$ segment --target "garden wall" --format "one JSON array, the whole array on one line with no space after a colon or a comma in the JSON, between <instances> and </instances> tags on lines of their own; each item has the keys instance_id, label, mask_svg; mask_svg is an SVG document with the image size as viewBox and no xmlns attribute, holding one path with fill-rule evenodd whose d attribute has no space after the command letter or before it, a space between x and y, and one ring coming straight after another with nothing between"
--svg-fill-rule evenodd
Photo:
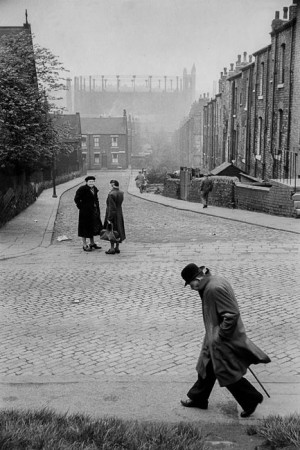
<instances>
[{"instance_id":1,"label":"garden wall","mask_svg":"<svg viewBox=\"0 0 300 450\"><path fill-rule=\"evenodd\" d=\"M294 191L293 187L271 180L268 187L241 183L236 177L214 176L213 179L214 184L213 189L209 196L208 204L211 205L230 208L235 208L252 211L262 212L273 215L291 217L296 217L296 214L292 197ZM187 183L187 201L201 203L201 194L200 187L202 178L194 178ZM180 197L180 179L169 179L165 181L163 193L164 196L179 199Z\"/></svg>"},{"instance_id":2,"label":"garden wall","mask_svg":"<svg viewBox=\"0 0 300 450\"><path fill-rule=\"evenodd\" d=\"M293 187L282 184L272 180L270 181L271 187L255 186L238 182L236 183L235 190L236 207L240 209L263 212L266 213L279 216L294 217L295 215L294 203L292 199Z\"/></svg>"},{"instance_id":3,"label":"garden wall","mask_svg":"<svg viewBox=\"0 0 300 450\"><path fill-rule=\"evenodd\" d=\"M39 173L33 174L30 178L26 178L25 173L19 176L15 175L9 175L0 171L0 227L2 226L13 218L35 201L42 191L52 187L52 180L47 180L43 181L43 176ZM81 171L78 171L56 177L56 185L66 182L82 175Z\"/></svg>"}]
</instances>

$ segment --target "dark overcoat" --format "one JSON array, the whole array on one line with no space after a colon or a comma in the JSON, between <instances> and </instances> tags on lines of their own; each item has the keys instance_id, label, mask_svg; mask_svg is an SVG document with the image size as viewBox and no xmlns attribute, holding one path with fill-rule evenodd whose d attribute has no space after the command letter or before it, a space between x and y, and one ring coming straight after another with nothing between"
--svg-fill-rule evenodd
<instances>
[{"instance_id":1,"label":"dark overcoat","mask_svg":"<svg viewBox=\"0 0 300 450\"><path fill-rule=\"evenodd\" d=\"M87 238L91 238L100 234L101 229L103 228L101 220L98 193L99 190L94 186L94 195L88 185L84 185L79 188L76 192L74 200L79 210L78 232L78 236Z\"/></svg>"},{"instance_id":2,"label":"dark overcoat","mask_svg":"<svg viewBox=\"0 0 300 450\"><path fill-rule=\"evenodd\" d=\"M247 337L233 289L227 280L218 276L213 276L209 274L202 280L199 293L202 300L202 311L206 334L205 335L201 351L196 368L197 372L204 378L206 374L206 367L209 361L212 361L214 371L220 386L226 386L235 383L246 373L247 369L251 364L266 363L270 362L270 358Z\"/></svg>"},{"instance_id":3,"label":"dark overcoat","mask_svg":"<svg viewBox=\"0 0 300 450\"><path fill-rule=\"evenodd\" d=\"M201 194L207 195L212 191L213 187L213 180L209 177L205 177L202 181L200 187L200 191L203 193Z\"/></svg>"},{"instance_id":4,"label":"dark overcoat","mask_svg":"<svg viewBox=\"0 0 300 450\"><path fill-rule=\"evenodd\" d=\"M126 239L124 221L122 209L122 205L124 198L124 193L120 190L115 187L109 192L106 202L106 212L104 224L105 229L109 220L113 225L113 229L119 233L120 242Z\"/></svg>"}]
</instances>

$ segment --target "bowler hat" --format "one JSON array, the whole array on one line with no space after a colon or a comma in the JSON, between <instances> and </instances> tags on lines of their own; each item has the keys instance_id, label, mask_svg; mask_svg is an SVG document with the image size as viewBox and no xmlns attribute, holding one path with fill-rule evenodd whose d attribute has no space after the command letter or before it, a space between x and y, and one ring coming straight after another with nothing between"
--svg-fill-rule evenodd
<instances>
[{"instance_id":1,"label":"bowler hat","mask_svg":"<svg viewBox=\"0 0 300 450\"><path fill-rule=\"evenodd\" d=\"M192 263L190 263L182 270L181 275L185 282L185 286L186 286L192 282L202 271L203 265L202 267L198 267L196 264Z\"/></svg>"},{"instance_id":2,"label":"bowler hat","mask_svg":"<svg viewBox=\"0 0 300 450\"><path fill-rule=\"evenodd\" d=\"M95 182L95 177L93 176L87 176L85 179L86 182L90 180L94 180Z\"/></svg>"}]
</instances>

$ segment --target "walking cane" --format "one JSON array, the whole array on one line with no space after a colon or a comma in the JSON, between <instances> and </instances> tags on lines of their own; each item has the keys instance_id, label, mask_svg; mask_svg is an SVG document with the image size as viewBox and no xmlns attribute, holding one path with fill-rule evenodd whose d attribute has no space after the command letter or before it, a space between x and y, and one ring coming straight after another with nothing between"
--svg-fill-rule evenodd
<instances>
[{"instance_id":1,"label":"walking cane","mask_svg":"<svg viewBox=\"0 0 300 450\"><path fill-rule=\"evenodd\" d=\"M257 381L264 391L268 397L269 399L270 397L270 396L262 384L254 373L251 369L252 368L248 367L249 370Z\"/></svg>"}]
</instances>

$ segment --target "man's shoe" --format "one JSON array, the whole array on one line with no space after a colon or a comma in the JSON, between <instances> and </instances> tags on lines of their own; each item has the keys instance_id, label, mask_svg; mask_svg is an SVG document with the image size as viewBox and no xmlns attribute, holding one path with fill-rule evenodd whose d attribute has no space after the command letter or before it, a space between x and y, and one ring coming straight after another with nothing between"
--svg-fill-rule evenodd
<instances>
[{"instance_id":1,"label":"man's shoe","mask_svg":"<svg viewBox=\"0 0 300 450\"><path fill-rule=\"evenodd\" d=\"M246 410L242 411L240 415L242 418L246 418L253 414L255 411L258 405L262 403L264 398L263 397L261 394L261 398L256 404L256 405Z\"/></svg>"},{"instance_id":2,"label":"man's shoe","mask_svg":"<svg viewBox=\"0 0 300 450\"><path fill-rule=\"evenodd\" d=\"M207 205L204 205L203 208L207 208Z\"/></svg>"},{"instance_id":3,"label":"man's shoe","mask_svg":"<svg viewBox=\"0 0 300 450\"><path fill-rule=\"evenodd\" d=\"M108 254L115 254L115 250L111 249L110 249L104 253Z\"/></svg>"},{"instance_id":4,"label":"man's shoe","mask_svg":"<svg viewBox=\"0 0 300 450\"><path fill-rule=\"evenodd\" d=\"M202 409L208 409L208 402L209 401L197 402L193 400L189 399L187 400L181 400L181 404L185 407L192 407Z\"/></svg>"},{"instance_id":5,"label":"man's shoe","mask_svg":"<svg viewBox=\"0 0 300 450\"><path fill-rule=\"evenodd\" d=\"M92 247L91 249L89 245L85 245L87 246L83 246L83 250L87 252L91 252L92 251Z\"/></svg>"},{"instance_id":6,"label":"man's shoe","mask_svg":"<svg viewBox=\"0 0 300 450\"><path fill-rule=\"evenodd\" d=\"M115 247L115 252L116 254L120 254L120 250L116 248Z\"/></svg>"}]
</instances>

